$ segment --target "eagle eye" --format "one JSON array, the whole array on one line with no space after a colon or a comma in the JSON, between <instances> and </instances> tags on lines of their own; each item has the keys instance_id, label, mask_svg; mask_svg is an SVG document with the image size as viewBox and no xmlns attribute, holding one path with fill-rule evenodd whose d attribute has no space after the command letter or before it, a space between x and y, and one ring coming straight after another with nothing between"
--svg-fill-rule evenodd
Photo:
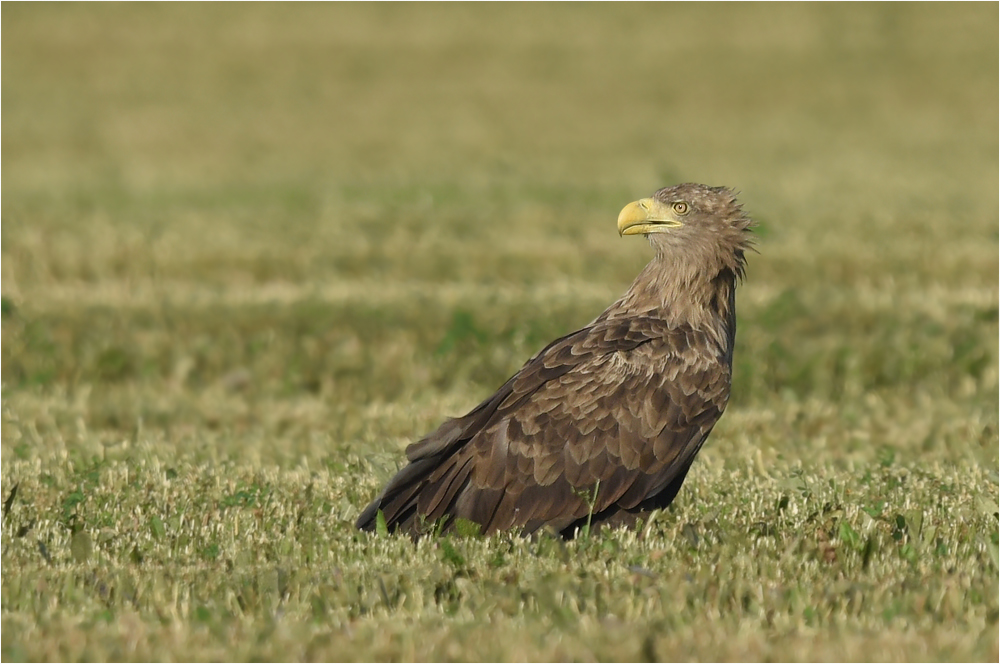
<instances>
[{"instance_id":1,"label":"eagle eye","mask_svg":"<svg viewBox=\"0 0 1000 664\"><path fill-rule=\"evenodd\" d=\"M686 215L689 211L689 205L685 202L679 201L673 203L672 207L675 213L679 215Z\"/></svg>"}]
</instances>

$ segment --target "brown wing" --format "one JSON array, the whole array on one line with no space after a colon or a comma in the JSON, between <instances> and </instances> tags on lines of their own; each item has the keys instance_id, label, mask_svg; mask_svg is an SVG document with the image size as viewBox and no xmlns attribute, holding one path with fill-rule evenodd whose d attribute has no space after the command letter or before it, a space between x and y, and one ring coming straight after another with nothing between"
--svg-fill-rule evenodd
<instances>
[{"instance_id":1,"label":"brown wing","mask_svg":"<svg viewBox=\"0 0 1000 664\"><path fill-rule=\"evenodd\" d=\"M591 326L554 342L530 360L491 397L464 417L450 420L407 450L408 464L359 518L358 527L373 527L376 513L381 509L390 528L416 529L421 518L434 522L442 517L461 517L480 524L486 533L518 527L530 532L546 524L563 531L592 511L608 516L619 510L635 510L669 492L669 502L706 436L722 413L729 395L730 373L724 350L703 334L687 326L669 328L660 318L640 317L597 321Z\"/></svg>"}]
</instances>

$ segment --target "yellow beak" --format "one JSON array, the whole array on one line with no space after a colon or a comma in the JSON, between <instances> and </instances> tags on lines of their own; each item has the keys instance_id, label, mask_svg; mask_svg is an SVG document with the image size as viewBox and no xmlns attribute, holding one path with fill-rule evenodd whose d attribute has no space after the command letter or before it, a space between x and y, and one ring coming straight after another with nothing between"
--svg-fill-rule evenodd
<instances>
[{"instance_id":1,"label":"yellow beak","mask_svg":"<svg viewBox=\"0 0 1000 664\"><path fill-rule=\"evenodd\" d=\"M619 215L617 224L620 236L665 232L669 229L684 225L677 218L670 206L664 204L654 198L645 198L628 204Z\"/></svg>"}]
</instances>

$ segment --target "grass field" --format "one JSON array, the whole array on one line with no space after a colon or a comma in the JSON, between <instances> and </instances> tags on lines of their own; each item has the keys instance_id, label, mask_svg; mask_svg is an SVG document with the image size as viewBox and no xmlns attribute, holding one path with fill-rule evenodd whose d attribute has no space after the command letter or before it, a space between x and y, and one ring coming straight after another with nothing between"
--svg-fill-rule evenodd
<instances>
[{"instance_id":1,"label":"grass field","mask_svg":"<svg viewBox=\"0 0 1000 664\"><path fill-rule=\"evenodd\" d=\"M4 5L2 60L2 660L998 660L998 7L985 3L898 5ZM641 238L618 239L614 222L623 204L683 180L734 186L759 225L760 242L741 290L733 398L675 504L638 533L610 532L566 543L507 535L410 540L355 532L351 522L401 462L404 445L478 403L547 341L586 323L623 292L651 254Z\"/></svg>"}]
</instances>

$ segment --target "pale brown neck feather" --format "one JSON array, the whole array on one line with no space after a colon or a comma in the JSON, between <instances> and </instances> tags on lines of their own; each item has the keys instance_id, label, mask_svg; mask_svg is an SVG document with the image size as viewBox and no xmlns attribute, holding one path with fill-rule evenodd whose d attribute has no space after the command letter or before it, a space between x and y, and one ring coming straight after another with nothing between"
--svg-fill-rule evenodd
<instances>
[{"instance_id":1,"label":"pale brown neck feather","mask_svg":"<svg viewBox=\"0 0 1000 664\"><path fill-rule=\"evenodd\" d=\"M696 330L704 331L716 342L721 353L731 358L735 327L735 303L734 294L737 281L743 270L743 249L739 248L699 247L688 244L683 251L660 250L638 276L626 293L600 317L608 319L639 315L654 316L663 320L672 328L687 325Z\"/></svg>"}]
</instances>

